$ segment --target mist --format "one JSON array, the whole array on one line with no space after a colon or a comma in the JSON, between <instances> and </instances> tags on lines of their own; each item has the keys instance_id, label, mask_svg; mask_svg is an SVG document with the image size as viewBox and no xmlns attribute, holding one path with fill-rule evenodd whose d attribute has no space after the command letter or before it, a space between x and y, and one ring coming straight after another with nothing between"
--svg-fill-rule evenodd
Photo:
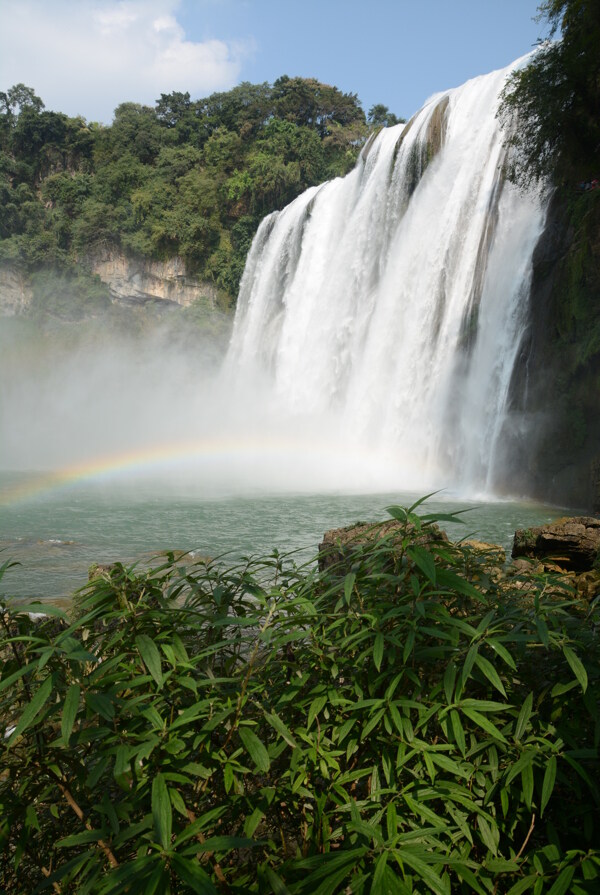
<instances>
[{"instance_id":1,"label":"mist","mask_svg":"<svg viewBox=\"0 0 600 895\"><path fill-rule=\"evenodd\" d=\"M4 320L0 362L0 469L11 471L55 471L103 481L129 482L143 479L185 493L210 496L259 492L363 491L387 489L400 479L395 457L359 446L351 447L343 437L335 411L324 414L292 413L284 397L275 392L267 374L236 377L234 358L225 362L231 321L221 322L217 332L181 326L174 310L165 321L146 321L143 326L83 325L62 325L49 330L38 326L16 327L16 336L11 336L12 321Z\"/></svg>"}]
</instances>

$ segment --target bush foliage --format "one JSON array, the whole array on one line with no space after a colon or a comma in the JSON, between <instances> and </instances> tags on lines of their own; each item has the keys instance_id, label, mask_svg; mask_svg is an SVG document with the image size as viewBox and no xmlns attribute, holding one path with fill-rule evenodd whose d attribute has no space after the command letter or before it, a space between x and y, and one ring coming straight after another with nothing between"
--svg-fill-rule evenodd
<instances>
[{"instance_id":1,"label":"bush foliage","mask_svg":"<svg viewBox=\"0 0 600 895\"><path fill-rule=\"evenodd\" d=\"M527 588L495 584L478 553L426 536L432 517L394 507L401 534L365 542L322 571L278 554L229 566L219 561L177 563L172 556L151 571L117 565L100 573L77 596L72 618L46 606L48 618L31 619L31 608L6 604L1 620L0 674L0 886L9 893L181 893L437 893L592 895L600 885L598 757L600 687L596 605L581 607L566 588L541 577Z\"/></svg>"}]
</instances>

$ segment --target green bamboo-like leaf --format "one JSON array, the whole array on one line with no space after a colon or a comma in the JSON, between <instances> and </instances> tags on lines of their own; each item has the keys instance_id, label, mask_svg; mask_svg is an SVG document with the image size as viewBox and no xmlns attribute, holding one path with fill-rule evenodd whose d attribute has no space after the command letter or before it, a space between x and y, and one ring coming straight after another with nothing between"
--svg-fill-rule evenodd
<instances>
[{"instance_id":1,"label":"green bamboo-like leaf","mask_svg":"<svg viewBox=\"0 0 600 895\"><path fill-rule=\"evenodd\" d=\"M388 851L383 851L378 857L372 879L371 892L375 893L384 891L383 883L386 873L386 868L388 856Z\"/></svg>"},{"instance_id":2,"label":"green bamboo-like leaf","mask_svg":"<svg viewBox=\"0 0 600 895\"><path fill-rule=\"evenodd\" d=\"M276 712L269 713L265 712L265 717L268 722L283 738L293 749L297 748L297 743L292 733Z\"/></svg>"},{"instance_id":3,"label":"green bamboo-like leaf","mask_svg":"<svg viewBox=\"0 0 600 895\"><path fill-rule=\"evenodd\" d=\"M311 703L308 714L307 723L307 729L310 728L315 718L327 703L327 696L323 695L314 698Z\"/></svg>"},{"instance_id":4,"label":"green bamboo-like leaf","mask_svg":"<svg viewBox=\"0 0 600 895\"><path fill-rule=\"evenodd\" d=\"M136 636L135 641L141 657L149 672L160 688L163 684L163 676L161 668L161 660L159 651L156 645L148 635L143 634Z\"/></svg>"},{"instance_id":5,"label":"green bamboo-like leaf","mask_svg":"<svg viewBox=\"0 0 600 895\"><path fill-rule=\"evenodd\" d=\"M479 712L472 709L463 707L462 711L467 717L491 736L503 742L507 742L506 739L499 729L487 718Z\"/></svg>"},{"instance_id":6,"label":"green bamboo-like leaf","mask_svg":"<svg viewBox=\"0 0 600 895\"><path fill-rule=\"evenodd\" d=\"M506 777L506 785L508 786L517 775L523 771L523 769L531 765L536 756L536 751L532 747L523 752L519 759L517 760L511 768Z\"/></svg>"},{"instance_id":7,"label":"green bamboo-like leaf","mask_svg":"<svg viewBox=\"0 0 600 895\"><path fill-rule=\"evenodd\" d=\"M238 730L239 735L246 750L254 762L259 771L265 772L269 770L270 765L270 761L267 750L264 745L255 733L248 727L240 727Z\"/></svg>"},{"instance_id":8,"label":"green bamboo-like leaf","mask_svg":"<svg viewBox=\"0 0 600 895\"><path fill-rule=\"evenodd\" d=\"M522 769L521 774L522 788L525 801L528 808L531 809L532 805L534 785L534 779L532 763L530 763Z\"/></svg>"},{"instance_id":9,"label":"green bamboo-like leaf","mask_svg":"<svg viewBox=\"0 0 600 895\"><path fill-rule=\"evenodd\" d=\"M534 887L539 878L538 873L533 873L522 879L512 886L506 895L519 895Z\"/></svg>"},{"instance_id":10,"label":"green bamboo-like leaf","mask_svg":"<svg viewBox=\"0 0 600 895\"><path fill-rule=\"evenodd\" d=\"M152 814L156 841L161 845L164 850L168 850L171 844L172 824L172 810L168 790L164 775L159 772L153 780L151 801L152 807Z\"/></svg>"},{"instance_id":11,"label":"green bamboo-like leaf","mask_svg":"<svg viewBox=\"0 0 600 895\"><path fill-rule=\"evenodd\" d=\"M386 811L386 823L388 840L392 840L398 833L398 818L395 803L391 800L388 804Z\"/></svg>"},{"instance_id":12,"label":"green bamboo-like leaf","mask_svg":"<svg viewBox=\"0 0 600 895\"><path fill-rule=\"evenodd\" d=\"M556 756L552 755L547 762L543 780L540 810L542 816L551 796L555 785L557 766L557 761Z\"/></svg>"},{"instance_id":13,"label":"green bamboo-like leaf","mask_svg":"<svg viewBox=\"0 0 600 895\"><path fill-rule=\"evenodd\" d=\"M576 654L570 647L564 646L563 649L563 653L569 665L581 687L583 692L586 692L588 684L588 677L584 665Z\"/></svg>"},{"instance_id":14,"label":"green bamboo-like leaf","mask_svg":"<svg viewBox=\"0 0 600 895\"><path fill-rule=\"evenodd\" d=\"M462 675L463 687L470 676L478 651L478 644L474 643L468 650L462 670Z\"/></svg>"},{"instance_id":15,"label":"green bamboo-like leaf","mask_svg":"<svg viewBox=\"0 0 600 895\"><path fill-rule=\"evenodd\" d=\"M74 683L69 687L63 707L61 725L61 734L66 743L69 740L74 724L78 712L81 689L79 685Z\"/></svg>"},{"instance_id":16,"label":"green bamboo-like leaf","mask_svg":"<svg viewBox=\"0 0 600 895\"><path fill-rule=\"evenodd\" d=\"M50 676L46 678L27 705L23 713L9 739L7 744L9 749L15 741L33 722L48 700L52 690L52 679Z\"/></svg>"},{"instance_id":17,"label":"green bamboo-like leaf","mask_svg":"<svg viewBox=\"0 0 600 895\"><path fill-rule=\"evenodd\" d=\"M566 895L570 888L571 883L575 870L574 866L571 865L564 868L563 869L548 892L548 895Z\"/></svg>"},{"instance_id":18,"label":"green bamboo-like leaf","mask_svg":"<svg viewBox=\"0 0 600 895\"><path fill-rule=\"evenodd\" d=\"M462 755L464 756L466 751L466 740L464 730L460 718L459 712L453 709L450 713L450 718L452 729L456 743Z\"/></svg>"},{"instance_id":19,"label":"green bamboo-like leaf","mask_svg":"<svg viewBox=\"0 0 600 895\"><path fill-rule=\"evenodd\" d=\"M11 674L7 677L1 680L0 685L0 692L9 687L23 676L32 672L36 667L34 662L21 667L15 672Z\"/></svg>"},{"instance_id":20,"label":"green bamboo-like leaf","mask_svg":"<svg viewBox=\"0 0 600 895\"><path fill-rule=\"evenodd\" d=\"M350 603L351 597L355 582L356 578L356 575L353 571L345 576L344 585L344 590L345 600L348 605Z\"/></svg>"},{"instance_id":21,"label":"green bamboo-like leaf","mask_svg":"<svg viewBox=\"0 0 600 895\"><path fill-rule=\"evenodd\" d=\"M185 858L175 853L171 858L171 865L177 876L181 880L190 887L193 892L199 895L217 895L217 891L205 871L202 869L197 861Z\"/></svg>"},{"instance_id":22,"label":"green bamboo-like leaf","mask_svg":"<svg viewBox=\"0 0 600 895\"><path fill-rule=\"evenodd\" d=\"M264 871L265 875L270 887L270 891L275 895L291 895L289 890L283 881L275 872L272 868L267 866Z\"/></svg>"},{"instance_id":23,"label":"green bamboo-like leaf","mask_svg":"<svg viewBox=\"0 0 600 895\"><path fill-rule=\"evenodd\" d=\"M506 647L496 638L488 637L486 642L504 661L508 666L514 670L516 670L516 663L512 656Z\"/></svg>"},{"instance_id":24,"label":"green bamboo-like leaf","mask_svg":"<svg viewBox=\"0 0 600 895\"><path fill-rule=\"evenodd\" d=\"M533 700L533 692L530 692L524 701L516 723L514 735L515 740L520 741L525 731L531 715L532 714Z\"/></svg>"},{"instance_id":25,"label":"green bamboo-like leaf","mask_svg":"<svg viewBox=\"0 0 600 895\"><path fill-rule=\"evenodd\" d=\"M477 825L479 828L483 842L488 849L495 856L497 855L498 835L497 829L492 829L489 822L482 815L478 814L476 819Z\"/></svg>"},{"instance_id":26,"label":"green bamboo-like leaf","mask_svg":"<svg viewBox=\"0 0 600 895\"><path fill-rule=\"evenodd\" d=\"M96 830L85 830L85 831L69 836L53 844L55 848L68 848L90 843L95 842L102 838L102 833Z\"/></svg>"},{"instance_id":27,"label":"green bamboo-like leaf","mask_svg":"<svg viewBox=\"0 0 600 895\"><path fill-rule=\"evenodd\" d=\"M394 853L400 863L408 864L419 876L428 887L437 895L447 895L447 890L445 885L440 878L426 862L412 852L407 849L394 849Z\"/></svg>"},{"instance_id":28,"label":"green bamboo-like leaf","mask_svg":"<svg viewBox=\"0 0 600 895\"><path fill-rule=\"evenodd\" d=\"M443 681L445 694L447 703L451 705L457 673L457 668L454 662L450 662L446 668Z\"/></svg>"},{"instance_id":29,"label":"green bamboo-like leaf","mask_svg":"<svg viewBox=\"0 0 600 895\"><path fill-rule=\"evenodd\" d=\"M384 636L380 631L376 635L373 648L373 659L375 666L378 672L380 670L383 657L384 649Z\"/></svg>"},{"instance_id":30,"label":"green bamboo-like leaf","mask_svg":"<svg viewBox=\"0 0 600 895\"><path fill-rule=\"evenodd\" d=\"M479 895L487 895L486 891L480 886L475 875L468 867L468 866L460 862L453 862L452 867L453 869L459 877L461 879L469 885L471 889Z\"/></svg>"},{"instance_id":31,"label":"green bamboo-like leaf","mask_svg":"<svg viewBox=\"0 0 600 895\"><path fill-rule=\"evenodd\" d=\"M408 549L407 553L432 584L436 585L436 573L437 573L435 561L433 555L428 551L423 548L414 546Z\"/></svg>"},{"instance_id":32,"label":"green bamboo-like leaf","mask_svg":"<svg viewBox=\"0 0 600 895\"><path fill-rule=\"evenodd\" d=\"M478 654L475 657L475 663L480 670L491 684L506 698L506 692L503 684L496 670L489 660Z\"/></svg>"}]
</instances>

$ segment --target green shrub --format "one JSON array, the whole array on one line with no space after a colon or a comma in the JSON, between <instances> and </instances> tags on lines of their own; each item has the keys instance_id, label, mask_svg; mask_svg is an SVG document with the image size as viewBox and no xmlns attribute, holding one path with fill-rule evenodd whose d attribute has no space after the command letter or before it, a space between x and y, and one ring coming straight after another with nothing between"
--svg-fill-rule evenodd
<instances>
[{"instance_id":1,"label":"green shrub","mask_svg":"<svg viewBox=\"0 0 600 895\"><path fill-rule=\"evenodd\" d=\"M5 892L152 893L225 892L332 893L575 893L597 893L600 880L598 764L598 652L596 607L583 614L565 590L545 578L525 601L515 584L495 584L466 548L421 537L433 517L417 517L413 509L390 508L402 527L401 535L358 545L342 565L321 571L277 554L227 568L222 562L181 563L173 557L149 572L119 565L104 571L77 595L73 619L50 607L48 619L30 619L31 607L5 605L0 644L0 885Z\"/></svg>"}]
</instances>

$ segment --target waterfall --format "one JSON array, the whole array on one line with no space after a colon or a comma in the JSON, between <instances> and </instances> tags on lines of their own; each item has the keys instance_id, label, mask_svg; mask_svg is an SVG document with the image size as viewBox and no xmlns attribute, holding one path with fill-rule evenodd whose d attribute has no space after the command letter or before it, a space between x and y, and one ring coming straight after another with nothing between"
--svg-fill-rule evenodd
<instances>
[{"instance_id":1,"label":"waterfall","mask_svg":"<svg viewBox=\"0 0 600 895\"><path fill-rule=\"evenodd\" d=\"M496 464L512 371L527 322L532 252L543 228L544 206L538 194L522 194L504 179L505 147L496 114L500 92L512 67L475 79L430 99L408 124L383 130L365 147L353 172L307 191L288 206L263 221L253 243L242 280L228 360L229 371L239 383L261 382L263 399L277 406L279 420L303 419L335 429L342 449L387 452L406 487L451 486L467 491L493 491L499 472Z\"/></svg>"}]
</instances>

